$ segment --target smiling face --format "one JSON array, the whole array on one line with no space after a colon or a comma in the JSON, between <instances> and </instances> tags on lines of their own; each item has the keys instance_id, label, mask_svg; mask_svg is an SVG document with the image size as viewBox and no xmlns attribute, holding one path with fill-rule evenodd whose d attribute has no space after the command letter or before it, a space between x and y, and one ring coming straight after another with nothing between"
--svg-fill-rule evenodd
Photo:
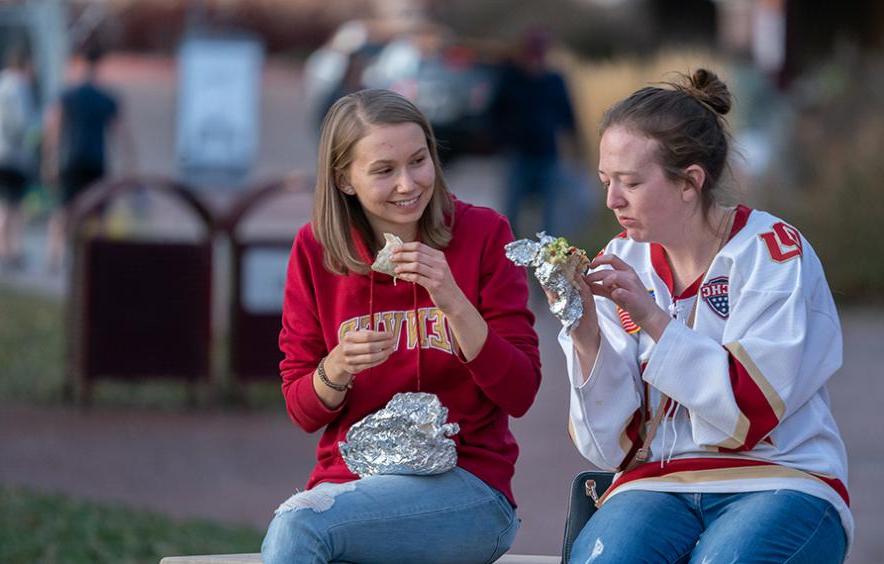
<instances>
[{"instance_id":1,"label":"smiling face","mask_svg":"<svg viewBox=\"0 0 884 564\"><path fill-rule=\"evenodd\" d=\"M388 232L395 234L409 242L417 237L418 222L432 197L436 178L434 165L423 130L418 124L411 122L392 125L379 125L369 126L368 133L357 142L353 150L353 159L339 185L344 192L357 197L378 240L384 241L383 233Z\"/></svg>"},{"instance_id":2,"label":"smiling face","mask_svg":"<svg viewBox=\"0 0 884 564\"><path fill-rule=\"evenodd\" d=\"M668 243L673 241L683 230L684 223L696 208L698 192L685 181L670 179L658 161L657 152L657 141L633 132L623 126L612 126L604 132L600 143L599 176L606 191L606 206L612 210L629 237L635 241Z\"/></svg>"}]
</instances>

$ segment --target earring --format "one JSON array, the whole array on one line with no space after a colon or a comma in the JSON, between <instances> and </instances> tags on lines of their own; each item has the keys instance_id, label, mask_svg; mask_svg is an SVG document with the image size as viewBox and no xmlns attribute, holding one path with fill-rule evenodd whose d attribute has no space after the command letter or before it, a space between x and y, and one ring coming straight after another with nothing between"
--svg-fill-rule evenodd
<instances>
[{"instance_id":1,"label":"earring","mask_svg":"<svg viewBox=\"0 0 884 564\"><path fill-rule=\"evenodd\" d=\"M345 193L349 195L353 195L355 191L354 190L352 187L353 186L347 186L342 189L342 191Z\"/></svg>"}]
</instances>

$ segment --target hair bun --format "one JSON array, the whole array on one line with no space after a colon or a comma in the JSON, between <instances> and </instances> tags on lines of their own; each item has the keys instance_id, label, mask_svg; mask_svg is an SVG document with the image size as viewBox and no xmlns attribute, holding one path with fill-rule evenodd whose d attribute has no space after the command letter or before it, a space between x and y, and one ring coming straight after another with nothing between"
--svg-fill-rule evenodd
<instances>
[{"instance_id":1,"label":"hair bun","mask_svg":"<svg viewBox=\"0 0 884 564\"><path fill-rule=\"evenodd\" d=\"M706 105L720 115L726 115L730 110L732 106L732 97L725 83L713 72L706 69L700 68L693 73L691 77L685 77L685 84L681 88L685 93L694 97L699 101Z\"/></svg>"}]
</instances>

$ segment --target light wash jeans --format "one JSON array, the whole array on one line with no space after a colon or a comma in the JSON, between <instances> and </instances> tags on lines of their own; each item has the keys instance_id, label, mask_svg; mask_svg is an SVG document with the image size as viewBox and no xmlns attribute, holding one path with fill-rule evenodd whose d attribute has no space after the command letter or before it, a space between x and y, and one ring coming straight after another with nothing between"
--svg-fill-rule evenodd
<instances>
[{"instance_id":1,"label":"light wash jeans","mask_svg":"<svg viewBox=\"0 0 884 564\"><path fill-rule=\"evenodd\" d=\"M262 546L264 564L286 563L299 564L338 562L379 563L491 563L507 551L514 539L520 524L514 510L504 495L460 467L444 473L432 476L407 476L389 475L373 476L343 484L322 483L310 490L296 494L281 505L270 525Z\"/></svg>"},{"instance_id":2,"label":"light wash jeans","mask_svg":"<svg viewBox=\"0 0 884 564\"><path fill-rule=\"evenodd\" d=\"M738 562L801 563L823 564L843 562L846 549L846 538L839 515L833 506L825 500L794 490L776 490L727 494L693 493L688 494L642 491L627 491L610 498L592 517L574 542L570 563L695 563L712 564Z\"/></svg>"}]
</instances>

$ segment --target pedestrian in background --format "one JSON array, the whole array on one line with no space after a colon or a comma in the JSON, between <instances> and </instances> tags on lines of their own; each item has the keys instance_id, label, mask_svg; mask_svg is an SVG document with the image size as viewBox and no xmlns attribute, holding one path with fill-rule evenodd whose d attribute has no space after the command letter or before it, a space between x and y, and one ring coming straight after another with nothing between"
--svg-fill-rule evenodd
<instances>
[{"instance_id":1,"label":"pedestrian in background","mask_svg":"<svg viewBox=\"0 0 884 564\"><path fill-rule=\"evenodd\" d=\"M57 103L47 112L44 151L44 174L49 182L59 187L59 203L50 220L48 238L48 266L54 270L60 267L65 252L67 222L73 200L89 186L104 177L108 170L108 147L115 146L120 149L124 170L131 172L135 165L132 138L118 96L108 88L100 84L98 79L99 67L104 55L103 49L96 44L89 44L82 53L83 77L81 81L63 91Z\"/></svg>"},{"instance_id":2,"label":"pedestrian in background","mask_svg":"<svg viewBox=\"0 0 884 564\"><path fill-rule=\"evenodd\" d=\"M571 99L563 76L549 66L547 59L550 43L549 35L539 30L530 30L522 37L513 63L504 70L492 108L493 120L500 145L506 150L508 163L505 210L516 236L524 236L521 214L526 203L533 201L542 205L542 229L554 234L557 230L556 199L562 196L563 169L561 161L564 151L576 156L581 154L576 121Z\"/></svg>"},{"instance_id":3,"label":"pedestrian in background","mask_svg":"<svg viewBox=\"0 0 884 564\"><path fill-rule=\"evenodd\" d=\"M317 129L321 129L322 123L325 116L328 111L334 104L340 98L351 93L361 90L365 87L363 81L363 75L368 63L368 59L367 55L359 51L355 51L347 56L346 67L342 77L334 86L330 93L325 97L320 106L320 110L316 116L318 120Z\"/></svg>"},{"instance_id":4,"label":"pedestrian in background","mask_svg":"<svg viewBox=\"0 0 884 564\"><path fill-rule=\"evenodd\" d=\"M24 50L15 45L5 54L5 67L0 72L0 267L18 269L24 265L24 256L22 250L22 239L24 220L21 204L29 182L34 161L34 148L30 143L30 134L33 129L35 115L34 98L29 72L30 62Z\"/></svg>"}]
</instances>

